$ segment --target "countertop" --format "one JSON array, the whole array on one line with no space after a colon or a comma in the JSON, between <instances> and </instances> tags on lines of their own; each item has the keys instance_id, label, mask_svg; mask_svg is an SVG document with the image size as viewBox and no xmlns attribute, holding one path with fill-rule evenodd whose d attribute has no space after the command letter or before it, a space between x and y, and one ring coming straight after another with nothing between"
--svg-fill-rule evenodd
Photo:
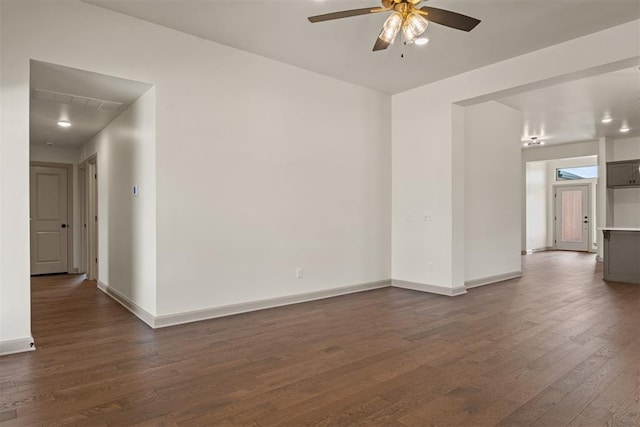
<instances>
[{"instance_id":1,"label":"countertop","mask_svg":"<svg viewBox=\"0 0 640 427\"><path fill-rule=\"evenodd\" d=\"M607 231L633 231L640 232L640 228L619 227L618 227L599 227L598 230Z\"/></svg>"}]
</instances>

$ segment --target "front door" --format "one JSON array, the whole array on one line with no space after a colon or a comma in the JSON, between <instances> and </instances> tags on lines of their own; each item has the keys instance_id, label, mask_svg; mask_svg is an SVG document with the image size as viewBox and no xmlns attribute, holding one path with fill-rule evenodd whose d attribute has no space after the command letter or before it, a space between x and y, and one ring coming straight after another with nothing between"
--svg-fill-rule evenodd
<instances>
[{"instance_id":1,"label":"front door","mask_svg":"<svg viewBox=\"0 0 640 427\"><path fill-rule=\"evenodd\" d=\"M555 186L555 248L562 250L589 251L589 185L571 185L569 186Z\"/></svg>"},{"instance_id":2,"label":"front door","mask_svg":"<svg viewBox=\"0 0 640 427\"><path fill-rule=\"evenodd\" d=\"M64 273L68 272L67 257L69 225L68 216L68 183L67 168L61 167L30 166L30 207L31 219L30 224L31 262L31 275L43 274Z\"/></svg>"}]
</instances>

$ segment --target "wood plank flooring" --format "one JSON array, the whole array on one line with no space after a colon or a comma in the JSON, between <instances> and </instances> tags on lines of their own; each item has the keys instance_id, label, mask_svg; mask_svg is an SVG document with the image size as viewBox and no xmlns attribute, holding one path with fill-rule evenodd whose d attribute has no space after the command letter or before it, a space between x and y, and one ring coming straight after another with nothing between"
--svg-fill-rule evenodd
<instances>
[{"instance_id":1,"label":"wood plank flooring","mask_svg":"<svg viewBox=\"0 0 640 427\"><path fill-rule=\"evenodd\" d=\"M545 252L523 257L525 277L471 290L466 295L453 298L390 288L168 328L153 331L79 275L39 277L32 280L33 329L37 352L0 357L0 422L3 426L58 425L116 426L131 425L302 426L306 425L473 426L627 426L640 425L640 285L605 283L592 254Z\"/></svg>"}]
</instances>

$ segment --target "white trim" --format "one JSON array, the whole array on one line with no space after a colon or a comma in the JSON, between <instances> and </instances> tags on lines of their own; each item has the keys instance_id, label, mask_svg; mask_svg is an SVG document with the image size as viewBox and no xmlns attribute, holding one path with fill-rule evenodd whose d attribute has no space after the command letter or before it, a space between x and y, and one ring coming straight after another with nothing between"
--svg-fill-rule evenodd
<instances>
[{"instance_id":1,"label":"white trim","mask_svg":"<svg viewBox=\"0 0 640 427\"><path fill-rule=\"evenodd\" d=\"M461 295L467 293L465 286L448 287L436 285L426 284L414 282L393 279L391 285L391 286L400 288L413 290L447 296L456 296Z\"/></svg>"},{"instance_id":2,"label":"white trim","mask_svg":"<svg viewBox=\"0 0 640 427\"><path fill-rule=\"evenodd\" d=\"M180 313L160 316L155 317L154 322L152 327L159 328L198 321L277 307L333 297L353 293L388 287L390 286L391 280L377 281L324 290L288 296L279 297L228 305L206 309Z\"/></svg>"},{"instance_id":3,"label":"white trim","mask_svg":"<svg viewBox=\"0 0 640 427\"><path fill-rule=\"evenodd\" d=\"M487 277L465 281L465 287L468 289L487 285L508 280L516 278L522 277L522 271L516 271Z\"/></svg>"},{"instance_id":4,"label":"white trim","mask_svg":"<svg viewBox=\"0 0 640 427\"><path fill-rule=\"evenodd\" d=\"M549 247L546 247L531 249L524 251L521 252L522 255L532 255L530 254L541 252L553 250L553 247L547 246Z\"/></svg>"},{"instance_id":5,"label":"white trim","mask_svg":"<svg viewBox=\"0 0 640 427\"><path fill-rule=\"evenodd\" d=\"M0 356L3 356L18 353L33 351L36 349L33 337L29 336L29 337L14 340L0 341Z\"/></svg>"},{"instance_id":6,"label":"white trim","mask_svg":"<svg viewBox=\"0 0 640 427\"><path fill-rule=\"evenodd\" d=\"M156 317L151 314L119 292L98 280L97 282L97 286L100 290L120 304L149 326L154 328L155 321Z\"/></svg>"}]
</instances>

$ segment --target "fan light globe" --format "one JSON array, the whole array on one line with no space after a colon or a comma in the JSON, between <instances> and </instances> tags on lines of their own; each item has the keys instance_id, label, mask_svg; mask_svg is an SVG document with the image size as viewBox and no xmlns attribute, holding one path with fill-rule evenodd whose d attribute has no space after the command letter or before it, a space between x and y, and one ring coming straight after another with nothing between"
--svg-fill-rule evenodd
<instances>
[{"instance_id":1,"label":"fan light globe","mask_svg":"<svg viewBox=\"0 0 640 427\"><path fill-rule=\"evenodd\" d=\"M398 12L395 12L388 17L383 26L383 30L379 37L382 40L387 43L393 43L394 40L398 32L402 26L403 20L402 14Z\"/></svg>"},{"instance_id":2,"label":"fan light globe","mask_svg":"<svg viewBox=\"0 0 640 427\"><path fill-rule=\"evenodd\" d=\"M412 11L407 17L402 27L404 37L407 42L411 42L417 37L426 31L428 26L428 22L425 18L418 14Z\"/></svg>"}]
</instances>

